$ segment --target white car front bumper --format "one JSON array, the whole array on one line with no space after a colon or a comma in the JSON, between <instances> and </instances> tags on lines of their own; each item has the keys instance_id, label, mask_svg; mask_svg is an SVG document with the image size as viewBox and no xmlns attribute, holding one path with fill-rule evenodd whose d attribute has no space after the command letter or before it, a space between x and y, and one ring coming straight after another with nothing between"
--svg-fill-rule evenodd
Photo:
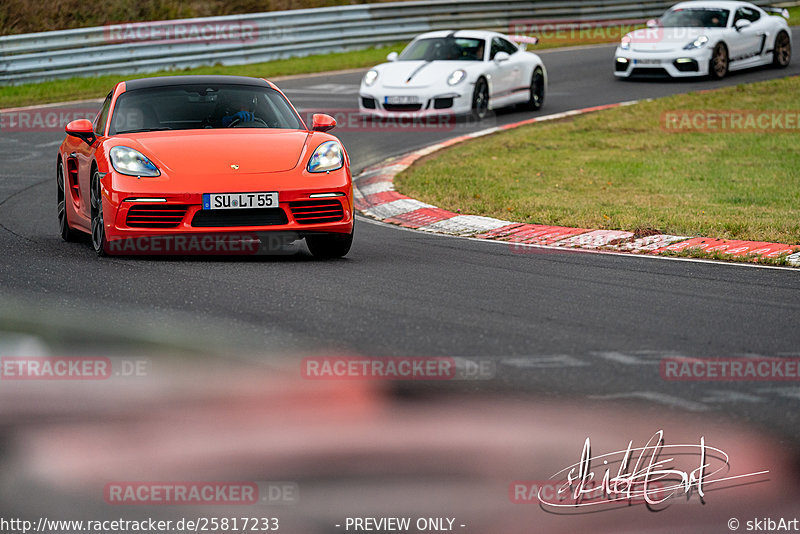
<instances>
[{"instance_id":1,"label":"white car front bumper","mask_svg":"<svg viewBox=\"0 0 800 534\"><path fill-rule=\"evenodd\" d=\"M363 114L384 117L396 116L402 114L418 116L454 114L458 115L470 113L472 106L472 96L474 84L463 82L455 87L441 88L402 88L368 87L362 83L359 93L359 111ZM391 101L398 98L412 101L404 103L396 103Z\"/></svg>"},{"instance_id":2,"label":"white car front bumper","mask_svg":"<svg viewBox=\"0 0 800 534\"><path fill-rule=\"evenodd\" d=\"M687 50L681 49L662 52L639 52L631 50L623 50L617 46L614 58L614 74L618 77L645 76L657 76L666 74L674 78L683 77L704 76L708 74L712 51L711 47L705 46L699 49Z\"/></svg>"}]
</instances>

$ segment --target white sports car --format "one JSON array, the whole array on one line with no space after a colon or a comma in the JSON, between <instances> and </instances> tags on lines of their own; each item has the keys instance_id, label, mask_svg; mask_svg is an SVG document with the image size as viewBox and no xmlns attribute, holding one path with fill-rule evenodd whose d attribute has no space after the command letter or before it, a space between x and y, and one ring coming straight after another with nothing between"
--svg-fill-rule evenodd
<instances>
[{"instance_id":1,"label":"white sports car","mask_svg":"<svg viewBox=\"0 0 800 534\"><path fill-rule=\"evenodd\" d=\"M361 113L374 116L391 116L399 113L430 114L471 114L482 119L487 111L514 104L526 104L529 109L537 111L543 104L547 80L546 70L539 56L514 43L510 37L492 31L434 31L417 36L399 55L394 52L388 55L387 62L370 69L363 78L359 94L359 108Z\"/></svg>"},{"instance_id":2,"label":"white sports car","mask_svg":"<svg viewBox=\"0 0 800 534\"><path fill-rule=\"evenodd\" d=\"M787 67L791 59L792 40L787 21L788 11L770 8L762 9L747 1L683 1L669 9L660 19L648 21L647 28L636 30L625 35L616 49L614 63L616 77L669 75L673 77L708 76L717 79L722 78L730 71L769 64L779 68ZM784 16L772 16L776 12Z\"/></svg>"}]
</instances>

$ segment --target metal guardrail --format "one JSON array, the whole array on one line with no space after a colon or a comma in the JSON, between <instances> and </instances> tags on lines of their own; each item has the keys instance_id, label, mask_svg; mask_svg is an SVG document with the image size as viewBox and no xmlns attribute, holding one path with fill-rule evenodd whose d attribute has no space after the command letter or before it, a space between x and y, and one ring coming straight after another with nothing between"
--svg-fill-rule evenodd
<instances>
[{"instance_id":1,"label":"metal guardrail","mask_svg":"<svg viewBox=\"0 0 800 534\"><path fill-rule=\"evenodd\" d=\"M462 0L458 2L428 0L359 5L168 21L124 24L0 37L0 86L71 77L115 73L131 74L214 65L240 65L308 55L350 50L409 40L420 33L438 29L492 29L507 32L512 22L523 19L567 19L579 21L625 19L643 20L662 14L676 0L498 0Z\"/></svg>"}]
</instances>

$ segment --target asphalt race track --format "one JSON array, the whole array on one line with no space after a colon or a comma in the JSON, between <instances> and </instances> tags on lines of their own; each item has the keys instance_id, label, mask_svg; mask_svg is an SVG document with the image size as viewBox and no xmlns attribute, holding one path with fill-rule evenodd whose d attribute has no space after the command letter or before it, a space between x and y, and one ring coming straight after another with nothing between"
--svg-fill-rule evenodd
<instances>
[{"instance_id":1,"label":"asphalt race track","mask_svg":"<svg viewBox=\"0 0 800 534\"><path fill-rule=\"evenodd\" d=\"M296 255L252 258L96 258L88 243L62 243L57 233L54 172L55 150L64 135L57 132L13 132L0 136L0 296L15 314L54 314L118 328L182 328L187 337L211 333L218 346L299 357L307 353L412 356L447 356L493 360L496 377L493 381L456 384L444 390L510 392L590 403L632 402L653 413L684 414L740 423L786 445L800 437L800 389L790 382L714 383L667 383L658 375L659 360L666 356L800 356L800 278L795 270L588 253L540 251L522 255L503 244L429 235L358 218L354 246L345 260L315 262L301 245ZM541 115L585 107L669 95L800 74L800 57L786 70L763 69L731 74L723 81L617 81L611 73L613 46L543 51L550 86ZM461 122L453 130L379 132L346 128L335 130L349 150L354 172L387 158L461 133L531 117L530 112L502 111L479 125ZM361 72L291 78L277 83L300 110L355 110ZM409 387L408 395L431 393L434 387ZM794 29L795 43L800 43L800 30Z\"/></svg>"}]
</instances>

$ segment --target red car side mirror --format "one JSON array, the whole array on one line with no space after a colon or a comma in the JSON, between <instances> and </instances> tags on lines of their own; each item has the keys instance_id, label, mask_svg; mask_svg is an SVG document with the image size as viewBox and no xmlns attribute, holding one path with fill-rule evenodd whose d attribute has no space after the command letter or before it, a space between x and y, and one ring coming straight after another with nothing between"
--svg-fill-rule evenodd
<instances>
[{"instance_id":1,"label":"red car side mirror","mask_svg":"<svg viewBox=\"0 0 800 534\"><path fill-rule=\"evenodd\" d=\"M73 120L65 126L65 131L68 135L79 138L86 142L89 145L93 144L96 139L96 136L94 132L92 123L86 119Z\"/></svg>"},{"instance_id":2,"label":"red car side mirror","mask_svg":"<svg viewBox=\"0 0 800 534\"><path fill-rule=\"evenodd\" d=\"M336 120L329 115L325 114L314 114L312 117L312 130L315 131L325 132L333 129L336 125Z\"/></svg>"}]
</instances>

